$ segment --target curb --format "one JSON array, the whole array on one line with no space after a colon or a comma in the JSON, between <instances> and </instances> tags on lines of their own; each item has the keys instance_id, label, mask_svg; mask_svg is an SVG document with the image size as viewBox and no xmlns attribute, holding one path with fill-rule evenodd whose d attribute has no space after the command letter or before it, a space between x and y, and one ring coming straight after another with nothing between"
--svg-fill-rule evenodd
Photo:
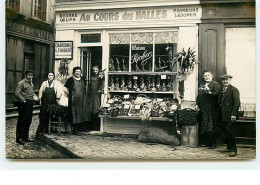
<instances>
[{"instance_id":1,"label":"curb","mask_svg":"<svg viewBox=\"0 0 260 185\"><path fill-rule=\"evenodd\" d=\"M8 114L7 113L5 117L6 119L7 120L15 118L19 118L17 117L19 116L17 112L16 113ZM41 110L34 110L33 113L33 117L35 115L39 115L40 111Z\"/></svg>"},{"instance_id":2,"label":"curb","mask_svg":"<svg viewBox=\"0 0 260 185\"><path fill-rule=\"evenodd\" d=\"M83 159L83 158L77 155L66 148L62 146L48 137L46 134L42 134L44 135L40 135L39 138L41 141L46 143L55 149L68 156L74 159Z\"/></svg>"}]
</instances>

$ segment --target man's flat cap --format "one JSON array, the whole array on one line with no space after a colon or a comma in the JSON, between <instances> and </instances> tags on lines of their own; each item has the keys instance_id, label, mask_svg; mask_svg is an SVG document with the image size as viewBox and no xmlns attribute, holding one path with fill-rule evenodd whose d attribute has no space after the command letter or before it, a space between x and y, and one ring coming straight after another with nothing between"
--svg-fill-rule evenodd
<instances>
[{"instance_id":1,"label":"man's flat cap","mask_svg":"<svg viewBox=\"0 0 260 185\"><path fill-rule=\"evenodd\" d=\"M224 79L228 78L232 78L234 77L228 74L225 74L223 75L219 78Z\"/></svg>"},{"instance_id":2,"label":"man's flat cap","mask_svg":"<svg viewBox=\"0 0 260 185\"><path fill-rule=\"evenodd\" d=\"M28 70L24 72L25 75L30 74L34 74L34 71L30 70Z\"/></svg>"}]
</instances>

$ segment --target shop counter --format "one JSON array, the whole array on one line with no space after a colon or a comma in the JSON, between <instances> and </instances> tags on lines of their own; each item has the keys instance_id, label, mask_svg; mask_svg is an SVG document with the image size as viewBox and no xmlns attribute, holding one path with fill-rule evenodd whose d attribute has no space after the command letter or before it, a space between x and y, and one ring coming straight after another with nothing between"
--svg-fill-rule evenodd
<instances>
[{"instance_id":1,"label":"shop counter","mask_svg":"<svg viewBox=\"0 0 260 185\"><path fill-rule=\"evenodd\" d=\"M101 130L105 133L125 134L138 135L143 128L152 127L158 127L166 129L167 131L175 133L176 131L176 123L175 118L159 117L153 117L148 121L141 120L141 116L122 116L112 117L104 116L100 116L102 120L102 123Z\"/></svg>"}]
</instances>

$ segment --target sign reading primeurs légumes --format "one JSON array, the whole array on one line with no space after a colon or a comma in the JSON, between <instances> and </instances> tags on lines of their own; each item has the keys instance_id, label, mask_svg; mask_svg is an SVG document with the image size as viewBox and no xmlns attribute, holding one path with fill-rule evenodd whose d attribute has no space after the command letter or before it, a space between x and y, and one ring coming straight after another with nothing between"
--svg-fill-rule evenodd
<instances>
[{"instance_id":1,"label":"sign reading primeurs l\u00e9gumes","mask_svg":"<svg viewBox=\"0 0 260 185\"><path fill-rule=\"evenodd\" d=\"M145 8L134 10L130 9L130 10L126 9L114 10L113 9L107 10L97 10L75 11L69 11L56 14L56 23L75 23L98 22L107 22L134 21L157 20L174 20L201 19L201 7L198 5L192 5L190 6L186 6L160 7Z\"/></svg>"},{"instance_id":2,"label":"sign reading primeurs l\u00e9gumes","mask_svg":"<svg viewBox=\"0 0 260 185\"><path fill-rule=\"evenodd\" d=\"M65 58L69 59L73 59L73 41L55 41L55 59L61 59Z\"/></svg>"}]
</instances>

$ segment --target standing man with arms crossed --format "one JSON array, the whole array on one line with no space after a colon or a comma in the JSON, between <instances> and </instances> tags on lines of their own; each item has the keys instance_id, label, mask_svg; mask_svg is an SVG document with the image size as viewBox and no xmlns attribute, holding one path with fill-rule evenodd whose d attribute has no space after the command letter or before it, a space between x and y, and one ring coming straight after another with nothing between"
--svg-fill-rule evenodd
<instances>
[{"instance_id":1,"label":"standing man with arms crossed","mask_svg":"<svg viewBox=\"0 0 260 185\"><path fill-rule=\"evenodd\" d=\"M38 99L34 92L34 87L32 81L34 72L30 70L29 70L25 72L25 78L18 83L15 91L15 95L18 100L19 100L18 115L19 113L16 131L16 143L21 144L19 145L24 145L24 142L31 142L34 140L29 139L29 130L32 120L33 107L34 101L37 101Z\"/></svg>"},{"instance_id":2,"label":"standing man with arms crossed","mask_svg":"<svg viewBox=\"0 0 260 185\"><path fill-rule=\"evenodd\" d=\"M239 92L237 88L231 85L231 80L232 76L227 74L220 76L222 80L223 86L223 90L219 97L219 111L220 121L222 121L222 130L225 136L226 141L227 145L227 149L222 152L230 152L229 157L233 157L237 155L237 150L234 132L234 127L233 125L236 120L236 118L240 105L240 96Z\"/></svg>"}]
</instances>

